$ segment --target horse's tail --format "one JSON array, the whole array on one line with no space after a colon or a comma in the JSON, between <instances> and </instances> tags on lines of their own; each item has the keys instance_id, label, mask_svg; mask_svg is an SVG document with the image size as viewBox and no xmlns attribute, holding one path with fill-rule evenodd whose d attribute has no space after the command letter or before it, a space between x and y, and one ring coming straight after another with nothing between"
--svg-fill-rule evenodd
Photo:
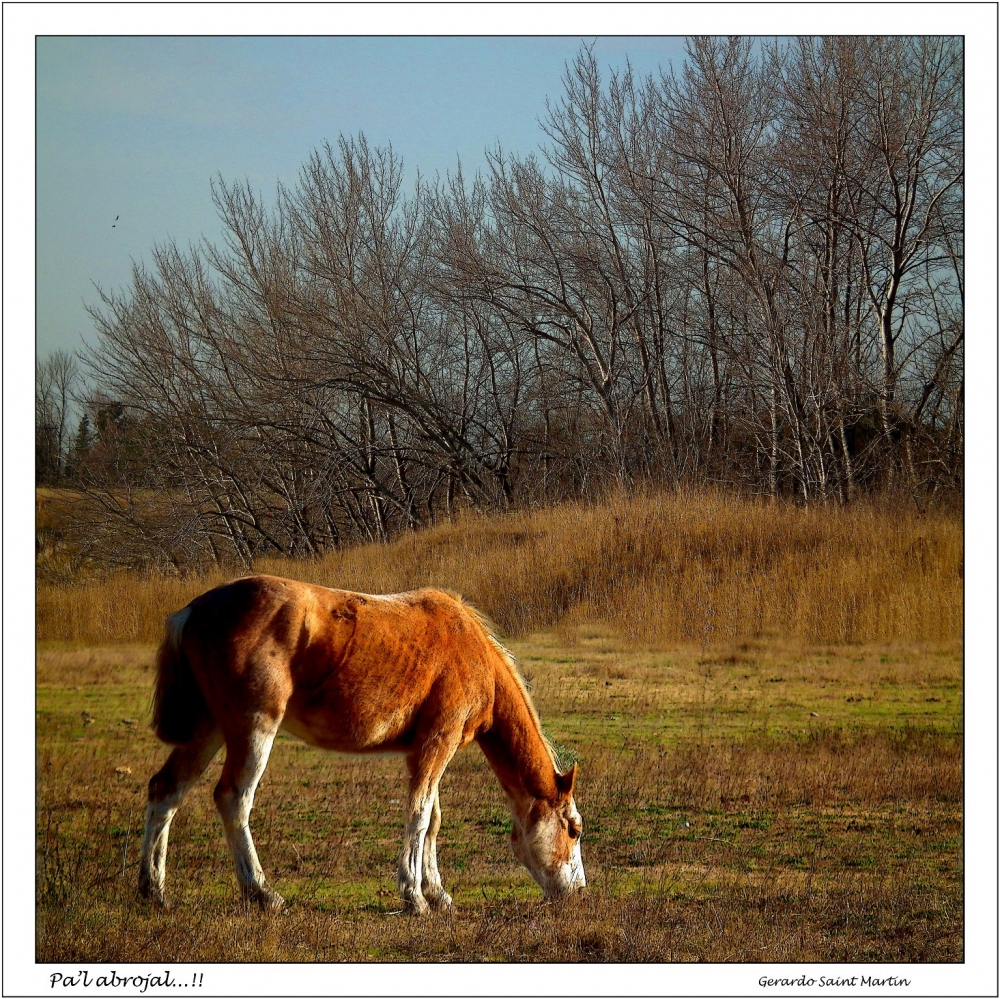
<instances>
[{"instance_id":1,"label":"horse's tail","mask_svg":"<svg viewBox=\"0 0 1000 999\"><path fill-rule=\"evenodd\" d=\"M181 745L191 741L200 724L211 718L211 712L198 685L181 642L184 627L191 613L189 606L167 617L166 633L157 653L156 664L157 677L153 702L153 715L152 728L160 740L170 744Z\"/></svg>"}]
</instances>

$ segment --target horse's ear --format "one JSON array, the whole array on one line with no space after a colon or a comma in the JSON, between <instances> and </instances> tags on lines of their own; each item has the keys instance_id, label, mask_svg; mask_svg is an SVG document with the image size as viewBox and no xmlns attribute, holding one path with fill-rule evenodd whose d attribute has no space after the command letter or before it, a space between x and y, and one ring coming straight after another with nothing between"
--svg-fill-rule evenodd
<instances>
[{"instance_id":1,"label":"horse's ear","mask_svg":"<svg viewBox=\"0 0 1000 999\"><path fill-rule=\"evenodd\" d=\"M566 773L556 775L556 780L557 788L561 796L568 797L572 794L575 782L577 767L575 761Z\"/></svg>"}]
</instances>

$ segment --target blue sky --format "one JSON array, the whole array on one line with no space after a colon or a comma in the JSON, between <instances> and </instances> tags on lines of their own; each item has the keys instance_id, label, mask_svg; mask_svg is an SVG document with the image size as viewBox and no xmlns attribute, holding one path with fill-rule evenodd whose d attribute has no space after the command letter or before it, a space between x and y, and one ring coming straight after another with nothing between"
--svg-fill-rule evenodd
<instances>
[{"instance_id":1,"label":"blue sky","mask_svg":"<svg viewBox=\"0 0 1000 999\"><path fill-rule=\"evenodd\" d=\"M547 98L557 100L562 91L561 74L584 42L593 42L602 67L623 68L627 58L642 75L683 61L683 40L676 37L564 37L39 37L36 44L37 344L40 357L55 349L75 350L92 329L83 304L96 302L95 284L114 289L127 284L132 260L146 260L153 244L171 238L185 244L219 232L208 186L214 176L243 179L268 196L278 180L291 184L310 151L326 140L362 132L376 145L390 144L404 158L408 179L454 170L459 158L468 174L484 165L484 149L500 143L509 152L527 154L545 140L538 125Z\"/></svg>"}]
</instances>

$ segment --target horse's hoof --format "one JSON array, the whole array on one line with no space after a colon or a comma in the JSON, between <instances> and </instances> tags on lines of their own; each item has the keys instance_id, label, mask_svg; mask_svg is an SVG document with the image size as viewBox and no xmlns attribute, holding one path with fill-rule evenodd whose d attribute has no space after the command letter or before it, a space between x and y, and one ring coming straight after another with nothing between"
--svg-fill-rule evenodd
<instances>
[{"instance_id":1,"label":"horse's hoof","mask_svg":"<svg viewBox=\"0 0 1000 999\"><path fill-rule=\"evenodd\" d=\"M451 909L453 901L452 897L442 889L440 892L434 895L426 896L428 904L433 911L440 913L446 912Z\"/></svg>"},{"instance_id":2,"label":"horse's hoof","mask_svg":"<svg viewBox=\"0 0 1000 999\"><path fill-rule=\"evenodd\" d=\"M417 896L404 899L404 911L407 915L414 916L425 916L431 911L431 907L423 896Z\"/></svg>"},{"instance_id":3,"label":"horse's hoof","mask_svg":"<svg viewBox=\"0 0 1000 999\"><path fill-rule=\"evenodd\" d=\"M263 912L276 912L281 910L285 905L285 898L271 888L265 888L263 892L257 898L258 904Z\"/></svg>"},{"instance_id":4,"label":"horse's hoof","mask_svg":"<svg viewBox=\"0 0 1000 999\"><path fill-rule=\"evenodd\" d=\"M281 910L285 904L285 899L276 891L265 884L261 887L245 888L243 894L247 901L256 903L263 912L275 912Z\"/></svg>"},{"instance_id":5,"label":"horse's hoof","mask_svg":"<svg viewBox=\"0 0 1000 999\"><path fill-rule=\"evenodd\" d=\"M170 904L163 891L162 887L156 887L145 881L140 881L138 891L141 897L149 901L153 906L164 909L170 909Z\"/></svg>"}]
</instances>

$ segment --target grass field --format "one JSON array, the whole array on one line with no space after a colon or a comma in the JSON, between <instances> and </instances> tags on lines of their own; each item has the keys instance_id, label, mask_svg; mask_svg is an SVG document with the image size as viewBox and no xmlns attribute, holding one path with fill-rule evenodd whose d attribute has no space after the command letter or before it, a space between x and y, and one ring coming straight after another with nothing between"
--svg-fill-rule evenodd
<instances>
[{"instance_id":1,"label":"grass field","mask_svg":"<svg viewBox=\"0 0 1000 999\"><path fill-rule=\"evenodd\" d=\"M961 649L957 639L836 644L770 637L646 650L609 627L576 622L571 618L512 642L548 734L580 771L576 797L585 822L583 853L590 886L585 896L550 906L510 852L506 801L478 749L471 747L455 758L442 783L441 871L456 904L451 914L418 920L399 915L394 866L401 841L405 767L400 757L338 757L280 736L257 796L252 825L265 872L291 903L283 913L264 917L242 904L211 796L222 754L189 796L173 825L166 877L173 908L156 912L136 896L135 880L147 779L166 755L147 725L153 646L42 641L37 676L37 959L44 962L249 961L963 961Z\"/></svg>"},{"instance_id":2,"label":"grass field","mask_svg":"<svg viewBox=\"0 0 1000 999\"><path fill-rule=\"evenodd\" d=\"M549 906L510 850L506 800L477 748L458 754L442 781L441 871L456 904L450 915L417 921L397 914L396 859L401 844L405 765L400 757L339 757L279 737L258 794L252 824L265 871L291 905L268 918L243 908L211 795L223 758L215 760L174 821L166 878L175 907L160 913L139 900L134 887L147 781L166 755L147 727L154 650L165 615L236 572L220 569L181 578L150 570L102 575L45 547L37 593L37 959L44 961L334 961L489 960L522 961L962 961L963 955L962 525L960 512L886 500L847 507L799 507L717 493L684 491L625 496L495 517L468 515L386 544L349 548L313 561L261 560L255 570L372 593L435 585L456 589L496 621L520 660L548 735L580 769L576 798L585 821L583 852L590 888L584 897ZM59 535L59 512L42 504L39 524Z\"/></svg>"}]
</instances>

